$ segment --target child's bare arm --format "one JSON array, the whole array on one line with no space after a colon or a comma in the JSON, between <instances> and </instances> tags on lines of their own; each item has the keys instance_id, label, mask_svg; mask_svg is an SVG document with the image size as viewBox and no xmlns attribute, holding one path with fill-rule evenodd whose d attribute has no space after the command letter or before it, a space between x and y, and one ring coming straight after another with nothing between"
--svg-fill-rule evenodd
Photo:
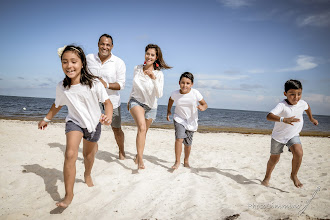
<instances>
[{"instance_id":1,"label":"child's bare arm","mask_svg":"<svg viewBox=\"0 0 330 220\"><path fill-rule=\"evenodd\" d=\"M200 106L199 104L197 107L200 111L205 111L208 107L208 106L204 99L203 99L200 101L199 102Z\"/></svg>"},{"instance_id":2,"label":"child's bare arm","mask_svg":"<svg viewBox=\"0 0 330 220\"><path fill-rule=\"evenodd\" d=\"M294 122L298 122L301 120L297 118L294 117L296 116L294 116L287 118L283 118L283 123L284 123L288 124L293 125ZM267 120L276 122L280 122L281 118L282 117L272 114L274 113L269 113L267 116Z\"/></svg>"},{"instance_id":3,"label":"child's bare arm","mask_svg":"<svg viewBox=\"0 0 330 220\"><path fill-rule=\"evenodd\" d=\"M310 121L315 125L318 125L318 121L317 120L313 118L310 106L308 104L308 109L304 111L306 112L308 116Z\"/></svg>"},{"instance_id":4,"label":"child's bare arm","mask_svg":"<svg viewBox=\"0 0 330 220\"><path fill-rule=\"evenodd\" d=\"M108 98L104 103L105 114L102 114L100 120L101 123L106 125L110 125L112 122L113 110L113 106L110 100Z\"/></svg>"},{"instance_id":5,"label":"child's bare arm","mask_svg":"<svg viewBox=\"0 0 330 220\"><path fill-rule=\"evenodd\" d=\"M63 106L59 106L58 108L55 107L55 103L54 102L50 109L45 118L49 120L51 120L59 111L62 107ZM44 119L42 120L38 123L38 129L44 130L47 126L48 122L44 121Z\"/></svg>"},{"instance_id":6,"label":"child's bare arm","mask_svg":"<svg viewBox=\"0 0 330 220\"><path fill-rule=\"evenodd\" d=\"M170 121L169 117L171 114L171 109L174 102L175 101L170 98L172 97L170 97L168 102L167 115L167 121Z\"/></svg>"}]
</instances>

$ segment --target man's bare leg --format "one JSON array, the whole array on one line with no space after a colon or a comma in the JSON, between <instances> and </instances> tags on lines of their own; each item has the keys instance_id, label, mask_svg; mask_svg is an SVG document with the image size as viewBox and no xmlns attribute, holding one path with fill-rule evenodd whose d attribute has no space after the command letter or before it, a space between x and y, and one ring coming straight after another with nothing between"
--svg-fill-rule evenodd
<instances>
[{"instance_id":1,"label":"man's bare leg","mask_svg":"<svg viewBox=\"0 0 330 220\"><path fill-rule=\"evenodd\" d=\"M112 127L112 129L114 133L115 139L119 149L119 158L120 160L124 160L126 157L124 149L124 133L121 128L122 127L118 128Z\"/></svg>"},{"instance_id":2,"label":"man's bare leg","mask_svg":"<svg viewBox=\"0 0 330 220\"><path fill-rule=\"evenodd\" d=\"M191 146L185 146L184 150L185 154L184 161L184 167L190 168L189 161L189 157L191 149Z\"/></svg>"}]
</instances>

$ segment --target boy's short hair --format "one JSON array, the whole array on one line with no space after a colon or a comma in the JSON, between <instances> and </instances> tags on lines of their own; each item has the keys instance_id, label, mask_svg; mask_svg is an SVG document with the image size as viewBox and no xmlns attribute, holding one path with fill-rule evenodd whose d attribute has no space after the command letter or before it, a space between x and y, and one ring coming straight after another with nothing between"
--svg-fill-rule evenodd
<instances>
[{"instance_id":1,"label":"boy's short hair","mask_svg":"<svg viewBox=\"0 0 330 220\"><path fill-rule=\"evenodd\" d=\"M285 92L286 92L291 89L302 89L302 85L300 81L298 80L291 79L287 81L286 82L284 86Z\"/></svg>"},{"instance_id":2,"label":"boy's short hair","mask_svg":"<svg viewBox=\"0 0 330 220\"><path fill-rule=\"evenodd\" d=\"M193 84L194 80L194 77L192 73L188 72L184 72L180 77L180 81L179 79L180 82L183 77L190 79Z\"/></svg>"}]
</instances>

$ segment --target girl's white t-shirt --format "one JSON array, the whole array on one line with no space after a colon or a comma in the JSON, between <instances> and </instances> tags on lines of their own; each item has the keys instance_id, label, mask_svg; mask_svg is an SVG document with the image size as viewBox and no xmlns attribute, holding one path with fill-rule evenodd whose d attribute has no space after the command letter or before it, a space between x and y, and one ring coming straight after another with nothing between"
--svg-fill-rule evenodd
<instances>
[{"instance_id":1,"label":"girl's white t-shirt","mask_svg":"<svg viewBox=\"0 0 330 220\"><path fill-rule=\"evenodd\" d=\"M193 88L192 87L190 92L186 94L181 94L179 89L171 93L171 99L174 100L175 108L175 112L173 118L176 122L182 124L185 128L186 129L190 131L197 131L198 125L198 111L197 107L199 104L199 100L200 102L203 98L203 97L199 91Z\"/></svg>"},{"instance_id":2,"label":"girl's white t-shirt","mask_svg":"<svg viewBox=\"0 0 330 220\"><path fill-rule=\"evenodd\" d=\"M275 123L272 134L272 138L277 141L281 143L285 144L291 139L295 136L299 136L299 134L301 131L303 127L303 115L304 111L308 109L308 103L303 100L299 100L297 104L296 105L292 105L288 104L284 99L282 102L278 103L276 107L272 110L269 112L280 117L288 118L293 116L301 120L298 122L294 122L293 125L287 124L283 122L275 122Z\"/></svg>"},{"instance_id":3,"label":"girl's white t-shirt","mask_svg":"<svg viewBox=\"0 0 330 220\"><path fill-rule=\"evenodd\" d=\"M66 118L66 122L71 121L78 125L82 128L87 128L88 132L94 132L98 124L101 115L101 111L99 105L100 102L104 103L109 97L103 85L100 81L96 79L93 83L92 89L87 85L80 85L82 84L73 85L69 88L63 88L63 81L59 82L56 88L56 92L55 107L57 108L60 106L66 105L68 109L68 114Z\"/></svg>"},{"instance_id":4,"label":"girl's white t-shirt","mask_svg":"<svg viewBox=\"0 0 330 220\"><path fill-rule=\"evenodd\" d=\"M156 70L153 71L154 74L156 78L155 80L151 79L148 75L144 74L143 69L143 65L139 65L134 67L134 74L132 90L130 94L130 98L132 97L136 99L138 101L154 109L158 107L157 101L159 97L160 99L163 95L164 77L162 71Z\"/></svg>"}]
</instances>

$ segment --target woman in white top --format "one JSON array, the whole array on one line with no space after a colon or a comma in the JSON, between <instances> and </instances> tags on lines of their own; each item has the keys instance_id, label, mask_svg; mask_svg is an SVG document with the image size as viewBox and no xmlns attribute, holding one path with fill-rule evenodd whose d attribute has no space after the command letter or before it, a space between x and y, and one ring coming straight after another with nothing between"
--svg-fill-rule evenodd
<instances>
[{"instance_id":1,"label":"woman in white top","mask_svg":"<svg viewBox=\"0 0 330 220\"><path fill-rule=\"evenodd\" d=\"M152 122L152 121L156 119L157 109L157 99L163 96L164 77L161 69L168 69L173 68L166 64L163 58L161 50L157 45L153 44L148 44L145 49L145 60L144 65L139 65L134 68L134 72L133 85L128 104L128 109L133 117L138 128L136 142L137 154L134 160L137 165L138 163L138 169L144 169L143 156L144 147L145 147L146 134Z\"/></svg>"}]
</instances>

